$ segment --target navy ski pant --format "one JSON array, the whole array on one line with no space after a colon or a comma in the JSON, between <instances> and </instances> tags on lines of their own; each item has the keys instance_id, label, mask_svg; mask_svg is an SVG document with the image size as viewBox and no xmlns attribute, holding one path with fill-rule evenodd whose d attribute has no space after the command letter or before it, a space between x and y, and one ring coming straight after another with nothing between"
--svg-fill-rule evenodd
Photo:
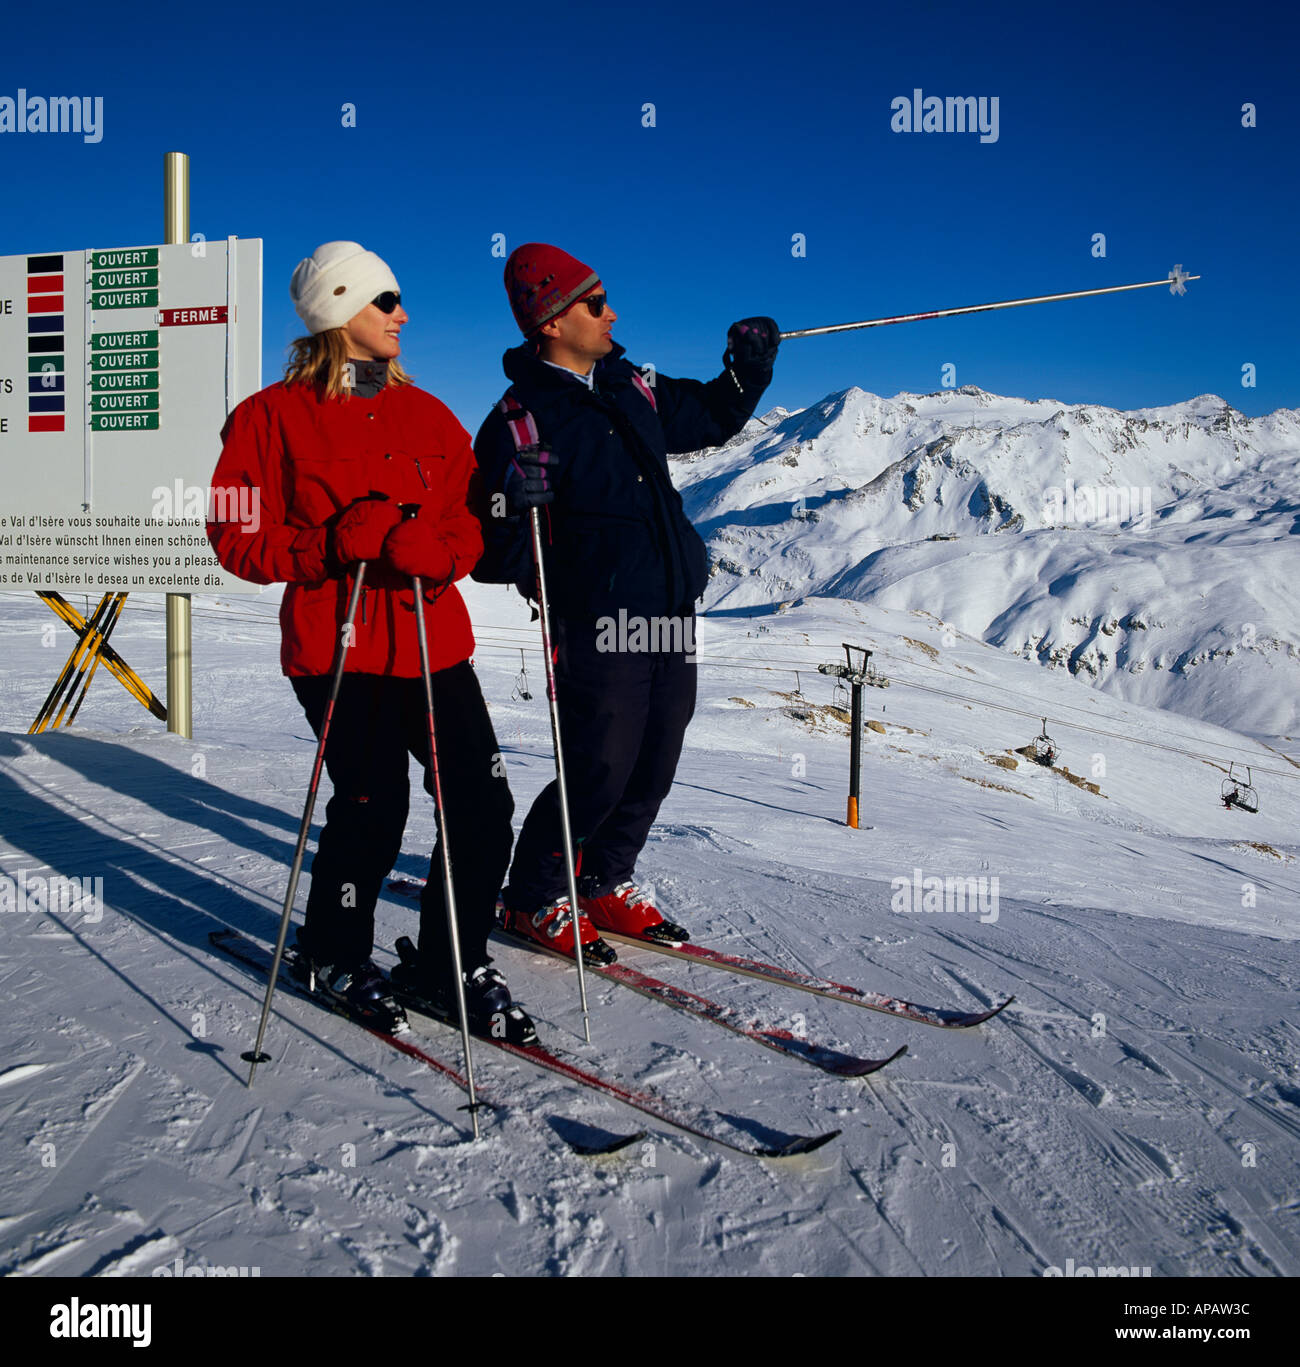
<instances>
[{"instance_id":1,"label":"navy ski pant","mask_svg":"<svg viewBox=\"0 0 1300 1367\"><path fill-rule=\"evenodd\" d=\"M631 876L654 820L671 787L695 703L697 667L693 655L682 651L600 651L597 626L589 620L559 619L554 625L557 693L572 830L580 861L580 887L585 895L600 896ZM539 795L525 819L511 867L507 905L529 913L567 892L557 783L553 780Z\"/></svg>"},{"instance_id":2,"label":"navy ski pant","mask_svg":"<svg viewBox=\"0 0 1300 1367\"><path fill-rule=\"evenodd\" d=\"M426 792L434 791L429 771L426 703L422 680L345 673L330 727L324 761L333 787L311 872L311 886L299 942L318 962L354 965L371 957L376 901L401 849L409 802L408 756L413 755L424 767ZM488 961L486 945L494 921L495 903L511 854L513 805L496 739L474 670L467 661L431 674L439 765L450 845L463 964L467 971ZM420 963L430 985L452 982L441 854L436 840L420 912ZM318 738L331 682L327 677L291 678L291 683Z\"/></svg>"}]
</instances>

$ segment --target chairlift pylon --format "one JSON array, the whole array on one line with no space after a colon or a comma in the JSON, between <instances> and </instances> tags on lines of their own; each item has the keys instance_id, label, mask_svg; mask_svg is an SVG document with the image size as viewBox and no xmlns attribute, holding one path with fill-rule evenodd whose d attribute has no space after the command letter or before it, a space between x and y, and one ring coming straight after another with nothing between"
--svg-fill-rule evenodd
<instances>
[{"instance_id":1,"label":"chairlift pylon","mask_svg":"<svg viewBox=\"0 0 1300 1367\"><path fill-rule=\"evenodd\" d=\"M1229 776L1221 784L1221 800L1226 809L1236 808L1251 814L1257 813L1259 808L1258 795L1253 787L1250 765L1240 765L1245 771L1244 781L1234 772L1238 766L1235 762L1230 764Z\"/></svg>"}]
</instances>

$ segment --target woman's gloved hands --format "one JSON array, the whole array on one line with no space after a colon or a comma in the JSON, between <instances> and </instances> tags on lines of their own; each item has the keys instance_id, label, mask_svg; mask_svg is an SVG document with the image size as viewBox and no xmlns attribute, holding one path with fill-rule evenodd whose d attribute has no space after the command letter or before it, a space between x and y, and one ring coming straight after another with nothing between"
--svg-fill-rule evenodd
<instances>
[{"instance_id":1,"label":"woman's gloved hands","mask_svg":"<svg viewBox=\"0 0 1300 1367\"><path fill-rule=\"evenodd\" d=\"M390 530L383 544L383 559L388 567L406 578L418 576L427 584L440 583L452 579L455 569L454 558L444 539L436 532L436 522L415 516L402 520Z\"/></svg>"},{"instance_id":2,"label":"woman's gloved hands","mask_svg":"<svg viewBox=\"0 0 1300 1367\"><path fill-rule=\"evenodd\" d=\"M372 493L368 497L356 500L327 523L326 546L327 563L335 577L341 576L358 561L373 561L379 558L388 535L401 521L401 513L397 505L387 500L386 495Z\"/></svg>"}]
</instances>

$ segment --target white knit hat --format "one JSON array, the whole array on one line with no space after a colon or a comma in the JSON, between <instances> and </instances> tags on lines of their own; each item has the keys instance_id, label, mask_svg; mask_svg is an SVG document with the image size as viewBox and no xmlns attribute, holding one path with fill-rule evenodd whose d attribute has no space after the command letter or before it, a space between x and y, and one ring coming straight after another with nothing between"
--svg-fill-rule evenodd
<instances>
[{"instance_id":1,"label":"white knit hat","mask_svg":"<svg viewBox=\"0 0 1300 1367\"><path fill-rule=\"evenodd\" d=\"M293 273L290 290L296 311L313 335L341 327L354 317L379 294L390 290L399 293L400 287L390 268L379 256L350 240L324 243L309 257L301 261Z\"/></svg>"}]
</instances>

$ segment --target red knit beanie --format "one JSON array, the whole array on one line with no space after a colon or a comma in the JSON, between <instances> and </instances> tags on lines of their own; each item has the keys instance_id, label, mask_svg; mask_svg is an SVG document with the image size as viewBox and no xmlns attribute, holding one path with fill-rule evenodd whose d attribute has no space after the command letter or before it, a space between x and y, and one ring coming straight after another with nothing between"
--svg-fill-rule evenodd
<instances>
[{"instance_id":1,"label":"red knit beanie","mask_svg":"<svg viewBox=\"0 0 1300 1367\"><path fill-rule=\"evenodd\" d=\"M546 323L560 314L599 283L599 276L587 266L557 247L540 243L528 243L517 248L507 260L504 275L504 282L515 318L525 336L530 336Z\"/></svg>"}]
</instances>

